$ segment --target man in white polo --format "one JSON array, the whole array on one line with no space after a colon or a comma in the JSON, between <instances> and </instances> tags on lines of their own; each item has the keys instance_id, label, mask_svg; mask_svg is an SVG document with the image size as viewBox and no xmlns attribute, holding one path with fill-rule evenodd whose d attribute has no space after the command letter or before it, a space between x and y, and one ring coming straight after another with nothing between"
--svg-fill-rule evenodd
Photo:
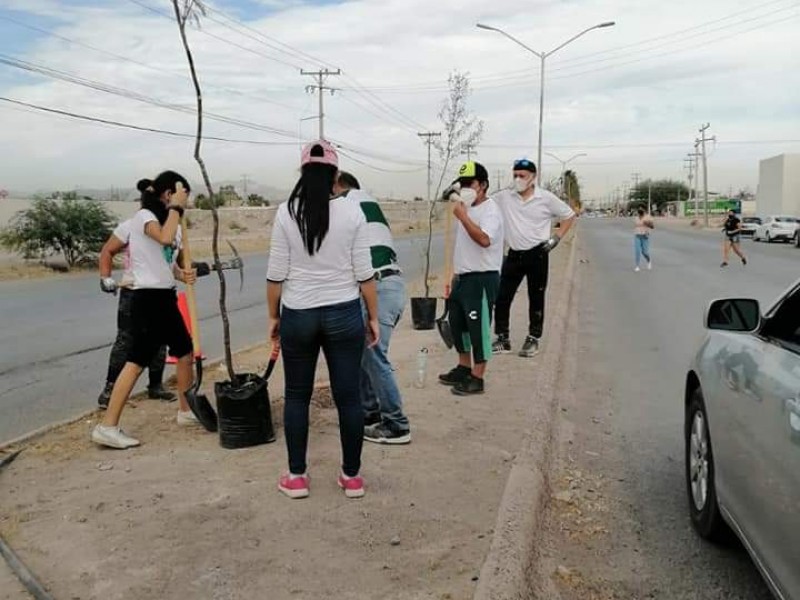
<instances>
[{"instance_id":1,"label":"man in white polo","mask_svg":"<svg viewBox=\"0 0 800 600\"><path fill-rule=\"evenodd\" d=\"M521 159L514 162L513 169L514 188L498 191L492 197L500 207L504 220L505 240L509 250L503 261L500 284L494 314L496 339L492 347L493 353L511 353L509 320L512 301L523 278L527 279L529 310L529 323L528 334L519 353L523 357L531 357L538 353L540 340L543 332L545 300L549 269L549 252L555 248L572 226L576 217L574 211L554 194L536 185L536 166L531 160ZM551 233L552 221L560 221L558 233Z\"/></svg>"}]
</instances>

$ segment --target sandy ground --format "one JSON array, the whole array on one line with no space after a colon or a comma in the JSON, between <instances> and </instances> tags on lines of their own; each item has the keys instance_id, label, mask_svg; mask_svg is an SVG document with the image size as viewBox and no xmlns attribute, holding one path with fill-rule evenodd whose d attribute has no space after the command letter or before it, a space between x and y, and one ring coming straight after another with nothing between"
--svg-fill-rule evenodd
<instances>
[{"instance_id":1,"label":"sandy ground","mask_svg":"<svg viewBox=\"0 0 800 600\"><path fill-rule=\"evenodd\" d=\"M340 455L336 414L323 386L313 402L309 457L312 493L307 500L291 501L277 492L276 481L286 462L281 423L282 373L277 369L270 383L278 441L269 445L234 451L221 449L216 436L202 431L179 429L174 422L175 407L145 400L132 403L123 416L123 427L144 442L139 449L116 451L97 448L87 438L96 416L39 438L0 476L0 531L57 598L150 599L210 599L267 598L271 600L331 598L344 599L469 599L493 533L497 510L511 463L529 425L528 389L536 382L538 360L506 355L490 363L486 395L461 399L436 383L436 375L455 364L434 331L413 331L406 315L393 338L392 353L412 427L413 441L409 446L386 447L365 443L363 462L368 495L360 500L346 500L334 484ZM238 370L261 370L267 361L265 347L237 355ZM570 241L557 251L552 264L550 294L558 294ZM414 388L417 351L424 346L430 349L425 388ZM521 294L512 314L518 332L527 307ZM4 599L22 600L25 596L3 588ZM320 366L317 377L322 384L328 373ZM210 379L224 376L216 367Z\"/></svg>"}]
</instances>

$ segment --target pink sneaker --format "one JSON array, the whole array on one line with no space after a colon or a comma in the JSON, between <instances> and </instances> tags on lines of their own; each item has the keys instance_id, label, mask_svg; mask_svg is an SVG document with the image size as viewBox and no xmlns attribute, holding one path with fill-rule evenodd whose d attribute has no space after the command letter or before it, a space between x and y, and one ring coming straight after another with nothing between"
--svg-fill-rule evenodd
<instances>
[{"instance_id":1,"label":"pink sneaker","mask_svg":"<svg viewBox=\"0 0 800 600\"><path fill-rule=\"evenodd\" d=\"M344 490L345 496L349 498L359 498L365 496L364 481L361 476L349 477L346 476L341 472L337 482L340 488Z\"/></svg>"},{"instance_id":2,"label":"pink sneaker","mask_svg":"<svg viewBox=\"0 0 800 600\"><path fill-rule=\"evenodd\" d=\"M280 476L278 485L278 489L287 496L294 499L304 498L309 496L309 479L308 475L293 477L292 478L288 472Z\"/></svg>"}]
</instances>

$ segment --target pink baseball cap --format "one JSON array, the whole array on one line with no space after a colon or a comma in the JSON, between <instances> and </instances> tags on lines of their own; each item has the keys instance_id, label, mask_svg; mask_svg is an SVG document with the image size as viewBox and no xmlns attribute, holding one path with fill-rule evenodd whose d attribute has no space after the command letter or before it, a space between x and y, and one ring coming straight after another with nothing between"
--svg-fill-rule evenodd
<instances>
[{"instance_id":1,"label":"pink baseball cap","mask_svg":"<svg viewBox=\"0 0 800 600\"><path fill-rule=\"evenodd\" d=\"M311 163L319 163L326 164L338 167L338 155L333 145L325 140L317 140L308 144L303 148L301 156L301 166Z\"/></svg>"}]
</instances>

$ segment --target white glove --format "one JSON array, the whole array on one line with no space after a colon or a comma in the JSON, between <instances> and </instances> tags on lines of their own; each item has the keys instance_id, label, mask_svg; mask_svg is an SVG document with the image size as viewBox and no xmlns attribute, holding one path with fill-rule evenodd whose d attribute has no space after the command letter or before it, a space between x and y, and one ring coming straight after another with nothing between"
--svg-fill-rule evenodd
<instances>
[{"instance_id":1,"label":"white glove","mask_svg":"<svg viewBox=\"0 0 800 600\"><path fill-rule=\"evenodd\" d=\"M116 295L118 287L117 282L111 277L104 277L106 278L101 278L100 283L101 290L106 293Z\"/></svg>"}]
</instances>

